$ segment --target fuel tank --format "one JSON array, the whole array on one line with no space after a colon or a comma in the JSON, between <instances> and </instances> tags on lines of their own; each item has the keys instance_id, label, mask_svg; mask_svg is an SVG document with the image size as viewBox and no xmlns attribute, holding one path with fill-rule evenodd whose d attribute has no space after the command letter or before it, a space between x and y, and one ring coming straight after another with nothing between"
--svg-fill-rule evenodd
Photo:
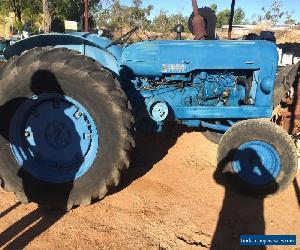
<instances>
[{"instance_id":1,"label":"fuel tank","mask_svg":"<svg viewBox=\"0 0 300 250\"><path fill-rule=\"evenodd\" d=\"M274 43L266 41L226 41L222 40L186 41L176 41L172 40L170 41L146 41L133 44L123 49L121 63L121 67L125 68L136 75L148 77L162 76L165 74L185 74L195 70L224 70L251 69L256 70L268 65L270 71L274 71L274 67L277 67L278 59L277 49Z\"/></svg>"}]
</instances>

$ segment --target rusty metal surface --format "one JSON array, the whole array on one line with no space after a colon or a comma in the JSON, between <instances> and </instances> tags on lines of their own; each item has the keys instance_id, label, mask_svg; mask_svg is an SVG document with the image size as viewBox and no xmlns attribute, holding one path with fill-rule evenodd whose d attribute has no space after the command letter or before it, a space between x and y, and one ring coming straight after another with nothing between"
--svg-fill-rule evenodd
<instances>
[{"instance_id":1,"label":"rusty metal surface","mask_svg":"<svg viewBox=\"0 0 300 250\"><path fill-rule=\"evenodd\" d=\"M273 106L277 106L281 102L284 95L290 91L292 87L295 87L293 85L297 76L297 73L299 69L300 65L300 63L298 63L294 65L289 65L279 70L278 74L277 74L274 92L273 99Z\"/></svg>"},{"instance_id":2,"label":"rusty metal surface","mask_svg":"<svg viewBox=\"0 0 300 250\"><path fill-rule=\"evenodd\" d=\"M193 29L193 33L195 37L195 40L203 40L205 39L207 34L206 35L205 22L204 17L200 16L197 2L196 0L192 0L192 3L194 15L192 22Z\"/></svg>"},{"instance_id":3,"label":"rusty metal surface","mask_svg":"<svg viewBox=\"0 0 300 250\"><path fill-rule=\"evenodd\" d=\"M293 85L290 90L286 93L286 96L282 98L280 105L279 105L274 109L273 114L273 120L282 127L296 140L300 139L300 80L299 73L298 71L298 75Z\"/></svg>"},{"instance_id":4,"label":"rusty metal surface","mask_svg":"<svg viewBox=\"0 0 300 250\"><path fill-rule=\"evenodd\" d=\"M5 63L6 65L6 61L0 61L0 67L4 65Z\"/></svg>"}]
</instances>

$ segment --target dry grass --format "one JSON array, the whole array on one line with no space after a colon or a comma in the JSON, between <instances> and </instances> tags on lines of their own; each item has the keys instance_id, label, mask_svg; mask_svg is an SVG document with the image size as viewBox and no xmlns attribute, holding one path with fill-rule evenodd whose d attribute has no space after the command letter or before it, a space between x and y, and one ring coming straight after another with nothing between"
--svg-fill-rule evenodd
<instances>
[{"instance_id":1,"label":"dry grass","mask_svg":"<svg viewBox=\"0 0 300 250\"><path fill-rule=\"evenodd\" d=\"M284 43L299 43L300 45L300 30L287 30L289 31L284 31L276 32L276 35L277 43L281 44Z\"/></svg>"}]
</instances>

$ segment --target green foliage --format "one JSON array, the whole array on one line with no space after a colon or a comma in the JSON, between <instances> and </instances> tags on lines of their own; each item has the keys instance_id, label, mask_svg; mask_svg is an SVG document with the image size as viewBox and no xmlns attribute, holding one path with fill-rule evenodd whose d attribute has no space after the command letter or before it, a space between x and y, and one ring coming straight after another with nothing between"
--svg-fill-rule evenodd
<instances>
[{"instance_id":1,"label":"green foliage","mask_svg":"<svg viewBox=\"0 0 300 250\"><path fill-rule=\"evenodd\" d=\"M185 17L181 14L176 14L168 15L166 11L161 10L159 14L155 17L151 24L150 29L152 31L162 33L168 33L173 32L174 27L179 23L183 25L184 27L185 32L189 32L188 25L188 17Z\"/></svg>"},{"instance_id":2,"label":"green foliage","mask_svg":"<svg viewBox=\"0 0 300 250\"><path fill-rule=\"evenodd\" d=\"M273 24L276 24L280 22L282 23L289 24L295 24L296 22L292 17L294 13L294 11L283 11L283 5L282 1L278 0L275 0L272 5L268 8L264 7L261 10L262 14L252 16L253 22L251 23L256 24L267 21Z\"/></svg>"},{"instance_id":3,"label":"green foliage","mask_svg":"<svg viewBox=\"0 0 300 250\"><path fill-rule=\"evenodd\" d=\"M28 24L32 24L34 27L34 24L38 22L42 22L42 18L40 14L42 13L42 8L41 1L39 0L27 0L23 3L27 3L22 7L22 19L23 23Z\"/></svg>"},{"instance_id":4,"label":"green foliage","mask_svg":"<svg viewBox=\"0 0 300 250\"><path fill-rule=\"evenodd\" d=\"M153 7L154 6L150 5L144 8L142 5L142 0L133 0L131 6L126 6L121 4L119 0L113 0L109 1L107 0L101 2L97 7L102 6L96 10L94 14L96 20L97 26L101 27L105 27L115 31L121 31L122 34L123 29L126 29L134 26L138 23L141 23L146 26L151 22L147 19L152 11Z\"/></svg>"},{"instance_id":5,"label":"green foliage","mask_svg":"<svg viewBox=\"0 0 300 250\"><path fill-rule=\"evenodd\" d=\"M292 17L294 13L294 11L288 11L284 14L286 15L286 20L285 18L284 24L291 25L293 25L297 23L297 21L293 18Z\"/></svg>"},{"instance_id":6,"label":"green foliage","mask_svg":"<svg viewBox=\"0 0 300 250\"><path fill-rule=\"evenodd\" d=\"M13 25L14 28L19 31L22 31L24 26L23 23L17 20L16 20Z\"/></svg>"},{"instance_id":7,"label":"green foliage","mask_svg":"<svg viewBox=\"0 0 300 250\"><path fill-rule=\"evenodd\" d=\"M231 11L228 9L226 9L217 13L217 28L221 28L224 25L228 25ZM245 17L245 13L243 9L241 8L237 8L234 13L234 15L233 24L238 25L245 24L246 22ZM213 7L216 11L217 9L217 5L214 4L210 7Z\"/></svg>"},{"instance_id":8,"label":"green foliage","mask_svg":"<svg viewBox=\"0 0 300 250\"><path fill-rule=\"evenodd\" d=\"M154 6L150 5L145 8L142 7L142 1L140 0L133 0L132 6L130 7L125 8L125 20L128 20L128 23L131 28L133 26L140 22L145 23L143 24L147 23L147 18L151 13L152 9L153 11L153 7Z\"/></svg>"},{"instance_id":9,"label":"green foliage","mask_svg":"<svg viewBox=\"0 0 300 250\"><path fill-rule=\"evenodd\" d=\"M263 18L268 21L270 21L275 24L279 22L280 19L284 16L285 12L283 11L282 10L282 2L277 0L275 0L270 9L265 9L267 8L263 7L262 10L264 14Z\"/></svg>"},{"instance_id":10,"label":"green foliage","mask_svg":"<svg viewBox=\"0 0 300 250\"><path fill-rule=\"evenodd\" d=\"M230 13L231 13L229 9L226 9L222 11L217 13L217 28L221 28L223 25L227 25L229 22Z\"/></svg>"},{"instance_id":11,"label":"green foliage","mask_svg":"<svg viewBox=\"0 0 300 250\"><path fill-rule=\"evenodd\" d=\"M152 21L148 19L153 9L152 5L144 7L143 0L132 0L131 6L122 5L119 0L89 0L90 24L108 28L114 31L123 31L135 25L140 22L144 24L144 28L153 31L163 33L170 33L178 22L183 24L186 32L189 32L188 27L188 18L180 14L170 14L166 11L161 10L160 12ZM15 28L21 30L26 23L33 31L37 29L36 24L42 22L43 7L42 0L0 0L0 15L6 15L11 12L15 13L16 19ZM52 20L56 20L60 28L64 20L72 20L82 23L84 11L84 0L47 0L49 7L49 15ZM294 11L282 11L283 7L281 0L274 0L274 3L268 8L264 7L261 9L262 13L254 17L253 23L268 21L275 24L282 21L286 24L294 24L297 22L293 19ZM229 23L230 9L218 11L218 5L214 3L209 7L217 14L217 27L219 28ZM246 23L244 10L240 8L236 8L234 17L233 24L244 24Z\"/></svg>"},{"instance_id":12,"label":"green foliage","mask_svg":"<svg viewBox=\"0 0 300 250\"><path fill-rule=\"evenodd\" d=\"M37 31L36 22L42 22L42 17L43 11L42 4L42 0L0 0L0 14L6 15L11 12L14 12L17 20L16 28L21 31L24 25L24 24L28 24L32 29L32 31ZM84 10L84 0L48 0L49 7L49 11L52 19L59 20L60 26L64 19L65 20L82 21ZM98 8L98 7L103 0L89 0L89 6L91 11L93 11Z\"/></svg>"},{"instance_id":13,"label":"green foliage","mask_svg":"<svg viewBox=\"0 0 300 250\"><path fill-rule=\"evenodd\" d=\"M244 24L245 22L245 13L243 9L239 8L238 7L235 11L234 17L233 24L237 25Z\"/></svg>"},{"instance_id":14,"label":"green foliage","mask_svg":"<svg viewBox=\"0 0 300 250\"><path fill-rule=\"evenodd\" d=\"M217 12L217 8L218 10L217 4L214 3L210 5L210 7L216 14Z\"/></svg>"},{"instance_id":15,"label":"green foliage","mask_svg":"<svg viewBox=\"0 0 300 250\"><path fill-rule=\"evenodd\" d=\"M12 1L8 0L0 0L0 11L1 15L3 15L7 14L12 11L13 11L13 6Z\"/></svg>"},{"instance_id":16,"label":"green foliage","mask_svg":"<svg viewBox=\"0 0 300 250\"><path fill-rule=\"evenodd\" d=\"M159 14L155 17L151 24L151 30L157 32L161 33L165 33L170 32L170 22L166 11L161 10Z\"/></svg>"},{"instance_id":17,"label":"green foliage","mask_svg":"<svg viewBox=\"0 0 300 250\"><path fill-rule=\"evenodd\" d=\"M169 18L170 26L170 30L172 30L173 32L174 27L179 23L183 25L184 27L185 32L187 32L188 34L189 30L188 24L189 18L187 17L185 17L181 14L172 14L174 15L170 15Z\"/></svg>"},{"instance_id":18,"label":"green foliage","mask_svg":"<svg viewBox=\"0 0 300 250\"><path fill-rule=\"evenodd\" d=\"M36 31L37 27L34 25L38 22L41 21L40 15L41 11L41 1L39 0L0 0L0 13L3 15L7 15L11 12L15 13L16 19L16 20L14 24L15 29L19 30L20 32L23 28L25 24L29 24L32 30L30 31Z\"/></svg>"}]
</instances>

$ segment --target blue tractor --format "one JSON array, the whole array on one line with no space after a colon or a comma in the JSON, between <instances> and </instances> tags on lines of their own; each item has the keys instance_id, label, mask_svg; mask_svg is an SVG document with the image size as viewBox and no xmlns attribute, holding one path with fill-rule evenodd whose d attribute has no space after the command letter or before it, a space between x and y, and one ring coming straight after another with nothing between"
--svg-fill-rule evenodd
<instances>
[{"instance_id":1,"label":"blue tractor","mask_svg":"<svg viewBox=\"0 0 300 250\"><path fill-rule=\"evenodd\" d=\"M272 115L274 88L278 58L276 46L268 41L173 40L169 41L146 41L120 46L138 28L136 27L115 41L87 33L39 35L20 41L5 50L6 65L0 68L0 115L1 119L0 134L0 174L3 188L14 193L24 203L32 201L49 206L63 206L69 210L74 206L90 204L94 200L102 199L107 193L109 187L118 185L121 171L130 167L129 155L135 144L134 133L149 130L160 133L168 122L175 122L191 128L203 128L213 140L219 142L218 163L223 173L230 174L233 183L243 190L255 195L264 196L278 192L288 186L296 175L298 155L293 140L283 129L270 121Z\"/></svg>"}]
</instances>

